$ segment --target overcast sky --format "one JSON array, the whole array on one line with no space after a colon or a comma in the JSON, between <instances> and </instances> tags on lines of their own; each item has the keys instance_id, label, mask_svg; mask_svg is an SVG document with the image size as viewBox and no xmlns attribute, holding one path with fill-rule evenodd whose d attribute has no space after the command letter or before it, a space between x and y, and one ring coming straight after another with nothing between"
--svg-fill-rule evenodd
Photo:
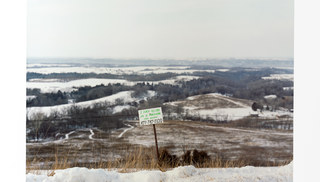
<instances>
[{"instance_id":1,"label":"overcast sky","mask_svg":"<svg viewBox=\"0 0 320 182\"><path fill-rule=\"evenodd\" d=\"M78 57L109 58L214 58L227 58L231 57L240 58L255 58L259 57L266 58L293 58L293 0L156 0L28 0L27 37L27 51L28 57Z\"/></svg>"}]
</instances>

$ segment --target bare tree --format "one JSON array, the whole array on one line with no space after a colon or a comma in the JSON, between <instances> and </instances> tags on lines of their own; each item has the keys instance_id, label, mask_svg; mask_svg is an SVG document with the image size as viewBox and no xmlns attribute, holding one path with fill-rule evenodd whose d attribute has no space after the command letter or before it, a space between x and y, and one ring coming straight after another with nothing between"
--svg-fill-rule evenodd
<instances>
[{"instance_id":1,"label":"bare tree","mask_svg":"<svg viewBox=\"0 0 320 182\"><path fill-rule=\"evenodd\" d=\"M45 118L45 114L40 112L33 114L32 119L32 120L27 121L32 123L30 123L32 128L30 129L33 131L35 138L36 141L40 140L39 139L39 131L43 122Z\"/></svg>"}]
</instances>

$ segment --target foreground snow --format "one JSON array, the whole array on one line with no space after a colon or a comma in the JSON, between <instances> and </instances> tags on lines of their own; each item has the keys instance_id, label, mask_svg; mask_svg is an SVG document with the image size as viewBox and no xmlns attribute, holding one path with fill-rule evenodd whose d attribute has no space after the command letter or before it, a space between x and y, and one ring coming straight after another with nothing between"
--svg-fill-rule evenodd
<instances>
[{"instance_id":1,"label":"foreground snow","mask_svg":"<svg viewBox=\"0 0 320 182\"><path fill-rule=\"evenodd\" d=\"M131 173L120 173L116 171L109 171L102 169L72 168L56 171L54 176L27 174L26 179L27 182L80 182L78 181L87 182L161 182L181 182L204 181L226 182L224 181L233 182L250 182L254 181L267 182L288 182L293 181L293 167L292 162L289 165L280 167L253 167L249 166L240 168L208 168L200 169L190 166L178 167L166 172L162 172L158 170L133 172Z\"/></svg>"}]
</instances>

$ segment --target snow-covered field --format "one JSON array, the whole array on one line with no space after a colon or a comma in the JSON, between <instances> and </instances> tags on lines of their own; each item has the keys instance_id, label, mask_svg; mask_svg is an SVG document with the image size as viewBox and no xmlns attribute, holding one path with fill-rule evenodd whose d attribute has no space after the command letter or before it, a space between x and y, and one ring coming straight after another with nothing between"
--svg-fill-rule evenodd
<instances>
[{"instance_id":1,"label":"snow-covered field","mask_svg":"<svg viewBox=\"0 0 320 182\"><path fill-rule=\"evenodd\" d=\"M262 79L269 80L286 80L293 81L294 79L294 75L292 74L271 74L270 76L266 77L262 77Z\"/></svg>"},{"instance_id":2,"label":"snow-covered field","mask_svg":"<svg viewBox=\"0 0 320 182\"><path fill-rule=\"evenodd\" d=\"M263 97L266 99L276 99L278 97L275 95L267 95Z\"/></svg>"},{"instance_id":3,"label":"snow-covered field","mask_svg":"<svg viewBox=\"0 0 320 182\"><path fill-rule=\"evenodd\" d=\"M134 101L145 100L148 98L155 96L156 93L153 91L148 91L148 94L146 95L142 98L135 98L130 95L134 92L132 91L123 91L109 96L93 100L75 103L69 104L64 104L55 106L37 107L27 107L27 116L29 119L33 119L31 118L38 113L42 113L48 116L52 113L56 112L57 113L61 115L64 115L67 110L74 106L80 107L81 108L85 108L92 107L96 104L105 104L103 103L115 104L116 100L120 99L125 103L133 102ZM116 106L113 111L114 113L119 112L120 112L124 109L129 107L127 106Z\"/></svg>"},{"instance_id":4,"label":"snow-covered field","mask_svg":"<svg viewBox=\"0 0 320 182\"><path fill-rule=\"evenodd\" d=\"M196 168L193 166L187 166L179 167L163 172L159 170L146 170L128 173L121 173L115 170L98 169L78 168L72 168L54 171L54 176L48 176L44 174L38 175L30 173L26 175L26 182L81 182L79 181L87 182L196 182L207 182L211 181L218 182L269 182L293 182L293 166L292 162L286 166L274 167L254 167L248 166L240 168Z\"/></svg>"},{"instance_id":5,"label":"snow-covered field","mask_svg":"<svg viewBox=\"0 0 320 182\"><path fill-rule=\"evenodd\" d=\"M293 90L295 88L293 87L283 87L283 90Z\"/></svg>"},{"instance_id":6,"label":"snow-covered field","mask_svg":"<svg viewBox=\"0 0 320 182\"><path fill-rule=\"evenodd\" d=\"M170 79L158 81L146 81L145 83L153 84L157 84L161 83L174 85L178 84L179 81L189 81L194 79L198 79L202 77L194 76L189 76L185 75L183 76L177 76Z\"/></svg>"},{"instance_id":7,"label":"snow-covered field","mask_svg":"<svg viewBox=\"0 0 320 182\"><path fill-rule=\"evenodd\" d=\"M27 62L27 68L39 68L43 67L41 68L46 67L70 67L73 65L69 64L48 64L38 63L28 64Z\"/></svg>"},{"instance_id":8,"label":"snow-covered field","mask_svg":"<svg viewBox=\"0 0 320 182\"><path fill-rule=\"evenodd\" d=\"M190 67L182 66L177 67L171 66L173 67L161 66L138 66L134 67L38 67L40 68L29 67L27 68L27 72L32 72L45 74L56 73L94 73L101 74L105 73L121 75L124 74L148 74L153 73L157 74L164 73L179 73L177 74L184 73L205 72L213 72L216 70L202 70L190 69Z\"/></svg>"},{"instance_id":9,"label":"snow-covered field","mask_svg":"<svg viewBox=\"0 0 320 182\"><path fill-rule=\"evenodd\" d=\"M217 69L217 71L222 72L226 72L230 70L228 69Z\"/></svg>"},{"instance_id":10,"label":"snow-covered field","mask_svg":"<svg viewBox=\"0 0 320 182\"><path fill-rule=\"evenodd\" d=\"M272 119L273 118L277 118L281 116L287 115L288 116L293 117L293 113L288 112L284 111L265 111L257 113L252 110L251 106L253 102L248 100L234 98L216 93L209 93L211 94L200 95L188 97L188 98L182 101L178 101L166 103L164 104L176 106L182 105L185 115L202 118L205 119L210 118L219 121L228 121L240 119L251 115L252 114L258 114L259 117ZM273 97L275 96L269 96L266 98Z\"/></svg>"},{"instance_id":11,"label":"snow-covered field","mask_svg":"<svg viewBox=\"0 0 320 182\"><path fill-rule=\"evenodd\" d=\"M211 118L218 121L227 121L240 119L248 116L252 113L252 109L249 107L245 107L247 108L225 108L210 110L203 109L199 110L189 109L189 115L197 116L201 116L199 117L205 119L207 118Z\"/></svg>"},{"instance_id":12,"label":"snow-covered field","mask_svg":"<svg viewBox=\"0 0 320 182\"><path fill-rule=\"evenodd\" d=\"M74 90L77 90L77 87L91 86L92 87L103 84L105 85L118 83L126 85L133 85L134 83L126 80L120 79L104 79L90 78L88 79L83 79L73 80L68 82L64 82L60 80L50 81L52 80L43 80L39 79L31 80L26 84L26 88L35 89L33 88L38 88L43 93L56 92L59 90L63 92L70 92Z\"/></svg>"},{"instance_id":13,"label":"snow-covered field","mask_svg":"<svg viewBox=\"0 0 320 182\"><path fill-rule=\"evenodd\" d=\"M38 88L43 93L57 92L59 90L63 92L70 92L74 90L77 90L78 87L90 86L92 87L103 84L105 85L112 84L117 84L117 83L126 85L130 86L134 85L138 83L142 83L143 81L138 81L135 82L122 79L105 79L90 78L86 79L81 79L65 82L61 80L55 79L31 79L31 80L27 82L26 87L31 89ZM194 79L198 79L201 77L193 76L177 76L166 80L156 81L144 81L145 82L145 83L154 84L164 83L165 84L178 84L179 81L189 81Z\"/></svg>"}]
</instances>

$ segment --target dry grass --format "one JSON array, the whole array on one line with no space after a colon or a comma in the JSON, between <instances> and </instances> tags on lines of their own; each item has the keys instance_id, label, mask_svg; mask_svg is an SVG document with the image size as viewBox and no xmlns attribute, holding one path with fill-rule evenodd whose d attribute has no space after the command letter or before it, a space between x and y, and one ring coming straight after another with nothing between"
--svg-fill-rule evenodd
<instances>
[{"instance_id":1,"label":"dry grass","mask_svg":"<svg viewBox=\"0 0 320 182\"><path fill-rule=\"evenodd\" d=\"M68 155L69 154L62 155L56 154L53 161L48 160L44 161L43 158L38 158L36 157L32 160L27 160L26 171L28 173L36 173L42 170L46 170L48 176L54 175L56 170L77 167L95 168L96 169L100 168L110 170L116 169L120 172L131 172L141 170L147 170L160 169L162 172L179 166L192 165L198 168L228 168L241 167L255 164L259 164L255 159L248 159L226 160L221 156L217 156L213 158L207 155L206 151L198 151L196 155L195 151L187 151L181 156L172 155L165 149L160 149L160 160L158 162L154 148L139 147L135 147L133 152L127 153L124 158L105 161L101 158L91 162L80 162L80 158L78 154ZM284 162L271 162L259 163L262 166L281 166L289 163L293 160L289 160ZM42 165L33 165L39 163Z\"/></svg>"},{"instance_id":2,"label":"dry grass","mask_svg":"<svg viewBox=\"0 0 320 182\"><path fill-rule=\"evenodd\" d=\"M27 173L42 170L48 171L48 175L53 175L55 170L76 167L115 169L121 172L125 172L145 169L146 170L156 169L167 170L178 166L193 165L199 168L218 168L250 166L279 166L289 163L292 159L291 145L293 139L289 136L283 135L267 135L262 132L247 133L242 131L229 130L218 125L207 123L197 122L167 121L165 124L159 125L157 129L159 146L164 148L160 148L161 158L160 164L157 159L154 145L142 145L146 141L154 142L152 128L145 127L143 128L137 127L127 132L124 137L118 138L117 136L123 131L120 130L114 133L108 133L94 129L94 141L87 138L89 131L75 133L70 139L55 143L35 143L27 145L27 156L26 167ZM195 148L205 150L209 158L203 153L199 152L198 160L193 158L193 153ZM271 146L260 145L265 141L271 142ZM142 143L136 143L132 142L133 139ZM146 136L150 138L143 138Z\"/></svg>"}]
</instances>

